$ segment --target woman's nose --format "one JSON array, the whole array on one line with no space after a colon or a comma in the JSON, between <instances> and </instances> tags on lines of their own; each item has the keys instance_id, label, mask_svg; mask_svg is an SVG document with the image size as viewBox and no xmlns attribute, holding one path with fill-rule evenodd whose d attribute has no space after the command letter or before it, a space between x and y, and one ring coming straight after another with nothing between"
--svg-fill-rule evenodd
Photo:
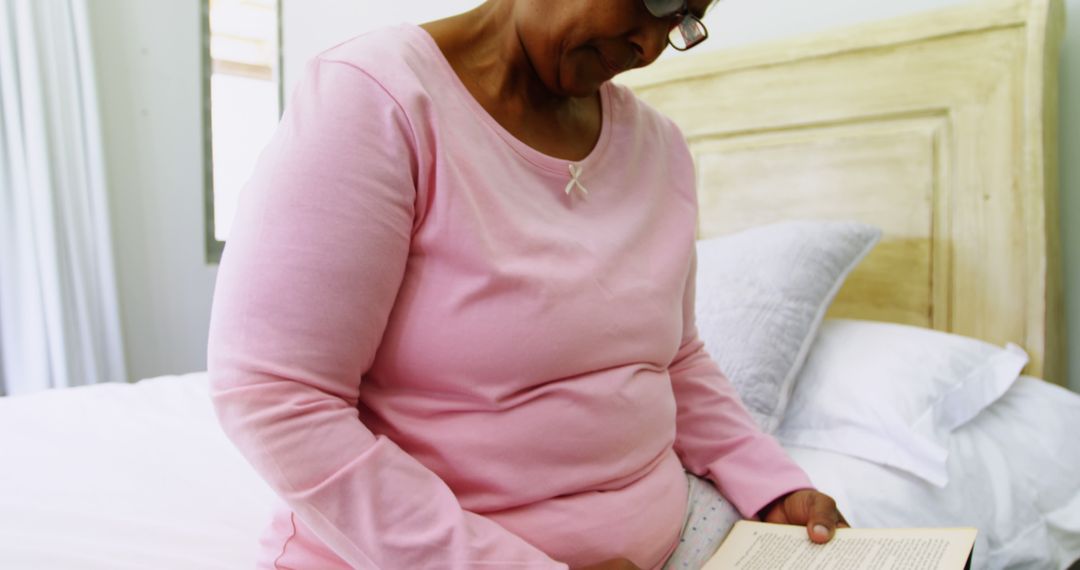
<instances>
[{"instance_id":1,"label":"woman's nose","mask_svg":"<svg viewBox=\"0 0 1080 570\"><path fill-rule=\"evenodd\" d=\"M667 38L673 26L669 18L659 18L649 15L638 29L631 35L630 40L640 49L641 65L647 65L656 60L667 46Z\"/></svg>"},{"instance_id":2,"label":"woman's nose","mask_svg":"<svg viewBox=\"0 0 1080 570\"><path fill-rule=\"evenodd\" d=\"M641 60L640 65L649 65L657 59L667 46L667 37L672 29L672 17L656 17L643 10L639 25L631 34L630 40L637 48Z\"/></svg>"}]
</instances>

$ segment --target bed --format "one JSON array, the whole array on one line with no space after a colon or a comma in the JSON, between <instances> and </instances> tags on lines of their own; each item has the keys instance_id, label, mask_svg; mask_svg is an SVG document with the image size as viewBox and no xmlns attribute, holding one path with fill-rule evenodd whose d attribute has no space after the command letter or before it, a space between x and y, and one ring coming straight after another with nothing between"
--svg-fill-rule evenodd
<instances>
[{"instance_id":1,"label":"bed","mask_svg":"<svg viewBox=\"0 0 1080 570\"><path fill-rule=\"evenodd\" d=\"M1059 386L1067 380L1057 213L1057 60L1064 19L1060 0L992 0L940 11L725 52L683 57L626 76L623 82L681 125L696 160L700 198L698 328L764 428L775 434L821 489L833 495L855 526L977 526L975 568L1065 568L1080 558L1080 445L1080 397ZM121 384L89 386L0 399L0 568L133 569L250 568L276 498L220 432L209 398L205 372ZM749 323L758 334L725 334L735 323Z\"/></svg>"}]
</instances>

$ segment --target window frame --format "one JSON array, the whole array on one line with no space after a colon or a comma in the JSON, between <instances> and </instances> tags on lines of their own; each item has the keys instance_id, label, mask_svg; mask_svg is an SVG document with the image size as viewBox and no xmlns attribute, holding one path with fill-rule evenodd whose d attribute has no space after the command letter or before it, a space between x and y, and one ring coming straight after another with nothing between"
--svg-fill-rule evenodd
<instances>
[{"instance_id":1,"label":"window frame","mask_svg":"<svg viewBox=\"0 0 1080 570\"><path fill-rule=\"evenodd\" d=\"M213 156L212 89L213 63L211 49L210 0L200 0L201 78L201 107L204 202L204 243L205 261L207 265L219 265L225 246L225 242L216 238L215 199ZM276 0L275 8L277 49L275 70L277 86L278 112L279 118L284 109L284 79L283 8L284 0Z\"/></svg>"}]
</instances>

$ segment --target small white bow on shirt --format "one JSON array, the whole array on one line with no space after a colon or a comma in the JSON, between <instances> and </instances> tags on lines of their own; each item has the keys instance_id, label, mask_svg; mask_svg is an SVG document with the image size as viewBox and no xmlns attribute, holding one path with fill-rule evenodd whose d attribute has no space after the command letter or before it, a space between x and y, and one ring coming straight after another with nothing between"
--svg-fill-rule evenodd
<instances>
[{"instance_id":1,"label":"small white bow on shirt","mask_svg":"<svg viewBox=\"0 0 1080 570\"><path fill-rule=\"evenodd\" d=\"M580 167L572 163L568 164L571 178L565 189L565 193L569 196L575 185L583 195L588 195L588 190L581 182L579 178L583 171Z\"/></svg>"}]
</instances>

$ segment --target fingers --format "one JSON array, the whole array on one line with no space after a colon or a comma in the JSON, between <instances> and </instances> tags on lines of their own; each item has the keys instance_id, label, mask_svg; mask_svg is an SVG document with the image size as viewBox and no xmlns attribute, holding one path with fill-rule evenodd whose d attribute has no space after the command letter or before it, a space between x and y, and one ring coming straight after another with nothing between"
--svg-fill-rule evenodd
<instances>
[{"instance_id":1,"label":"fingers","mask_svg":"<svg viewBox=\"0 0 1080 570\"><path fill-rule=\"evenodd\" d=\"M792 492L776 502L766 510L764 521L769 523L805 525L811 541L818 544L826 543L834 536L836 528L849 528L850 526L838 510L835 501L829 496L812 489L805 489Z\"/></svg>"},{"instance_id":2,"label":"fingers","mask_svg":"<svg viewBox=\"0 0 1080 570\"><path fill-rule=\"evenodd\" d=\"M820 544L827 542L834 536L835 530L843 521L842 517L837 508L834 500L827 495L815 492L810 497L809 511L810 515L807 524L810 535L811 541Z\"/></svg>"},{"instance_id":3,"label":"fingers","mask_svg":"<svg viewBox=\"0 0 1080 570\"><path fill-rule=\"evenodd\" d=\"M776 524L793 524L787 515L783 500L781 500L776 502L767 509L763 521L766 522Z\"/></svg>"}]
</instances>

